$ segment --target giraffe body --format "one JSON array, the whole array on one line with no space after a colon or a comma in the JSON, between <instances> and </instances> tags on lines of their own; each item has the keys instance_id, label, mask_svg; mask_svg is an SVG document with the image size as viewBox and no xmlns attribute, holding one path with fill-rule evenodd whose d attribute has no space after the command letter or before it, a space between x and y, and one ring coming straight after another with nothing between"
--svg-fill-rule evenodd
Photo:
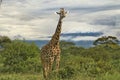
<instances>
[{"instance_id":1,"label":"giraffe body","mask_svg":"<svg viewBox=\"0 0 120 80\"><path fill-rule=\"evenodd\" d=\"M47 79L52 70L53 66L54 61L55 62L55 66L57 71L58 71L60 62L60 55L61 51L59 45L60 34L61 32L62 20L65 16L67 12L64 11L64 8L62 8L59 10L61 11L56 13L60 15L60 16L56 30L53 36L52 37L52 38L49 42L49 43L42 47L41 50L41 60L43 68L43 74L45 79Z\"/></svg>"},{"instance_id":2,"label":"giraffe body","mask_svg":"<svg viewBox=\"0 0 120 80\"><path fill-rule=\"evenodd\" d=\"M41 50L41 56L42 54L41 58L43 67L43 73L45 78L49 75L52 70L52 67L54 66L52 66L55 60L56 62L56 68L58 69L59 68L60 54L60 48L56 45L57 46L53 46L49 44L45 45Z\"/></svg>"}]
</instances>

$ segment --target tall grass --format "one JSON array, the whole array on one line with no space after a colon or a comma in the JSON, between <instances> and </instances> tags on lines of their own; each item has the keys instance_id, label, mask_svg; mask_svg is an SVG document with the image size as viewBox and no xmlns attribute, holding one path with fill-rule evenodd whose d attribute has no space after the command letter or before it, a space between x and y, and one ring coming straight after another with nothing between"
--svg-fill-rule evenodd
<instances>
[{"instance_id":1,"label":"tall grass","mask_svg":"<svg viewBox=\"0 0 120 80\"><path fill-rule=\"evenodd\" d=\"M97 77L97 79L95 80L120 80L120 73L109 74L107 73L101 77Z\"/></svg>"},{"instance_id":2,"label":"tall grass","mask_svg":"<svg viewBox=\"0 0 120 80\"><path fill-rule=\"evenodd\" d=\"M81 74L75 75L71 78L62 79L58 77L54 76L56 75L51 75L51 78L48 80L120 80L120 74L119 73L109 74L106 73L105 75L94 77L85 76ZM44 80L43 75L42 77L42 73L38 74L0 74L0 80Z\"/></svg>"},{"instance_id":3,"label":"tall grass","mask_svg":"<svg viewBox=\"0 0 120 80\"><path fill-rule=\"evenodd\" d=\"M43 75L35 74L0 74L0 80L44 80L42 76Z\"/></svg>"}]
</instances>

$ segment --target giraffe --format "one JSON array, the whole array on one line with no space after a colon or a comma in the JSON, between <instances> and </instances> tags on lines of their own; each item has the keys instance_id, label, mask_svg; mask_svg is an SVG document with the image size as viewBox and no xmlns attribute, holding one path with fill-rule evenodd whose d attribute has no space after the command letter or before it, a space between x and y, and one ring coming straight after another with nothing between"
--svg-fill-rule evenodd
<instances>
[{"instance_id":1,"label":"giraffe","mask_svg":"<svg viewBox=\"0 0 120 80\"><path fill-rule=\"evenodd\" d=\"M65 18L67 13L64 9L65 8L60 8L60 11L59 12L55 12L60 16L59 19L56 30L50 41L47 43L49 44L47 44L41 48L41 61L43 68L43 75L46 80L50 74L50 71L51 73L53 66L54 61L55 63L56 71L58 71L60 62L60 55L61 51L59 45L60 36L61 32L62 22L63 18Z\"/></svg>"}]
</instances>

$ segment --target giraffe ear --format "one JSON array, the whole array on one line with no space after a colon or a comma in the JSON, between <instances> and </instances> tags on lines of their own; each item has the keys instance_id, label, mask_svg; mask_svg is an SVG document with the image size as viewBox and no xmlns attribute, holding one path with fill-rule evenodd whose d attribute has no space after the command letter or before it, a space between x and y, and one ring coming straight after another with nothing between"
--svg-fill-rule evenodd
<instances>
[{"instance_id":1,"label":"giraffe ear","mask_svg":"<svg viewBox=\"0 0 120 80\"><path fill-rule=\"evenodd\" d=\"M54 12L54 14L57 14L57 12Z\"/></svg>"},{"instance_id":2,"label":"giraffe ear","mask_svg":"<svg viewBox=\"0 0 120 80\"><path fill-rule=\"evenodd\" d=\"M58 12L56 12L56 14L61 14Z\"/></svg>"},{"instance_id":3,"label":"giraffe ear","mask_svg":"<svg viewBox=\"0 0 120 80\"><path fill-rule=\"evenodd\" d=\"M66 14L71 12L68 11L65 12Z\"/></svg>"}]
</instances>

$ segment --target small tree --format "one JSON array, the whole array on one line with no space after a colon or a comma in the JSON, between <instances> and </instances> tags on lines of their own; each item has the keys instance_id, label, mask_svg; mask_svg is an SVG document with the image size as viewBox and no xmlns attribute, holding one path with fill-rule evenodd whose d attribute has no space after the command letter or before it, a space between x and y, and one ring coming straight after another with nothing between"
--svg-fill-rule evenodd
<instances>
[{"instance_id":1,"label":"small tree","mask_svg":"<svg viewBox=\"0 0 120 80\"><path fill-rule=\"evenodd\" d=\"M11 43L12 42L11 39L6 36L0 36L0 48L4 48L5 44L7 43Z\"/></svg>"},{"instance_id":2,"label":"small tree","mask_svg":"<svg viewBox=\"0 0 120 80\"><path fill-rule=\"evenodd\" d=\"M110 36L104 36L100 38L99 38L93 42L93 46L94 45L107 44L113 44L117 45L119 41L117 38L118 37Z\"/></svg>"},{"instance_id":3,"label":"small tree","mask_svg":"<svg viewBox=\"0 0 120 80\"><path fill-rule=\"evenodd\" d=\"M0 44L5 43L11 42L11 39L9 37L5 36L0 36Z\"/></svg>"}]
</instances>

